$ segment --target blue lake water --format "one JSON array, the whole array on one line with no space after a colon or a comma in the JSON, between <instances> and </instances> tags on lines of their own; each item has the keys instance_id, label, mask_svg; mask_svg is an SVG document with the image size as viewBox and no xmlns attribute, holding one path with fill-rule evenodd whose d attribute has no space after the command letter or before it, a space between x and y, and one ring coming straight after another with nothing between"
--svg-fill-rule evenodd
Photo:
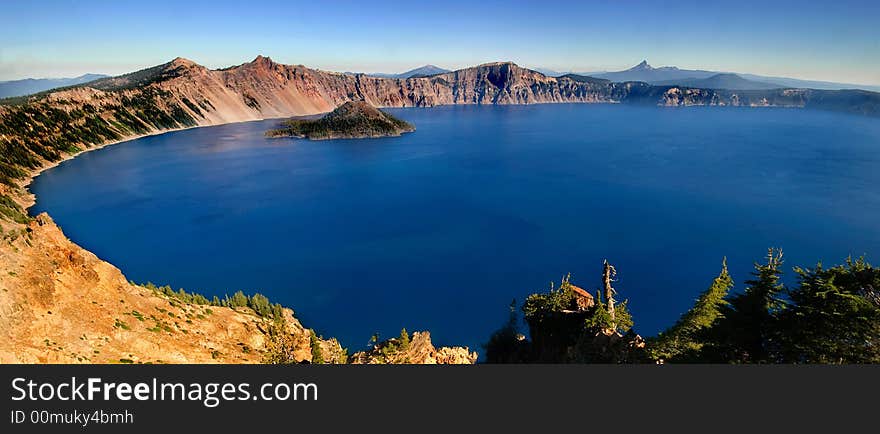
<instances>
[{"instance_id":1,"label":"blue lake water","mask_svg":"<svg viewBox=\"0 0 880 434\"><path fill-rule=\"evenodd\" d=\"M872 118L793 109L668 108L573 104L388 110L418 126L416 132L399 138L326 141L263 138L263 132L277 124L274 120L194 129L145 138L82 155L40 175L31 186L38 199L32 212L48 211L71 239L122 269L131 281L161 283L218 296L236 291L260 292L293 309L305 325L339 339L352 350L361 350L375 331L387 337L400 331L430 329L436 343L478 346L505 320L507 305L571 272L573 282L592 291L598 287L603 258L617 265L619 297L629 299L638 332L649 336L674 322L717 273L726 255L738 289L769 246L784 247L788 266L840 262L849 254L878 258L880 242L880 122Z\"/></svg>"}]
</instances>

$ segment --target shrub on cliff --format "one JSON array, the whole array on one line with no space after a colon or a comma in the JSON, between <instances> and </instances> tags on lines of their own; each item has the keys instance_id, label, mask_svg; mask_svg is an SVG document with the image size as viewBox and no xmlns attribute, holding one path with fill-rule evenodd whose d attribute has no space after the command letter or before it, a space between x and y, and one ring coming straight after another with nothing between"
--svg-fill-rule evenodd
<instances>
[{"instance_id":1,"label":"shrub on cliff","mask_svg":"<svg viewBox=\"0 0 880 434\"><path fill-rule=\"evenodd\" d=\"M0 195L0 218L5 217L17 223L26 223L30 220L23 209L14 201L9 197L5 195Z\"/></svg>"},{"instance_id":2,"label":"shrub on cliff","mask_svg":"<svg viewBox=\"0 0 880 434\"><path fill-rule=\"evenodd\" d=\"M221 300L219 297L215 296L210 300L203 295L193 292L188 292L182 288L174 292L170 285L157 286L151 282L148 282L142 286L170 299L190 304L217 306L234 308L243 307L250 308L257 315L264 318L273 319L278 319L283 317L283 306L277 303L273 303L266 297L260 293L256 293L252 296L248 296L242 291L235 292L232 297L226 296Z\"/></svg>"},{"instance_id":3,"label":"shrub on cliff","mask_svg":"<svg viewBox=\"0 0 880 434\"><path fill-rule=\"evenodd\" d=\"M297 347L294 337L288 332L286 321L279 319L268 323L266 332L267 340L265 347L265 351L262 358L262 363L267 364L293 364L299 362L293 357Z\"/></svg>"}]
</instances>

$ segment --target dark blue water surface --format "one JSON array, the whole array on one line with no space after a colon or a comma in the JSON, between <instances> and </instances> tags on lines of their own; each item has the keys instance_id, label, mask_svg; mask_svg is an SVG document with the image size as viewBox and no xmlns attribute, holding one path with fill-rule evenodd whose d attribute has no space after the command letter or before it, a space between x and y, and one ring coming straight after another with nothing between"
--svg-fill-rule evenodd
<instances>
[{"instance_id":1,"label":"dark blue water surface","mask_svg":"<svg viewBox=\"0 0 880 434\"><path fill-rule=\"evenodd\" d=\"M598 286L603 258L617 265L620 297L629 299L638 332L649 336L674 322L717 273L725 255L740 289L752 265L771 245L785 248L788 266L840 262L849 254L878 258L880 246L880 122L872 118L793 109L654 108L613 105L533 105L388 110L418 126L416 132L399 138L327 141L264 138L263 133L279 121L264 121L188 130L140 139L83 155L39 176L32 185L38 201L32 212L48 211L74 241L121 268L131 281L151 281L220 296L240 289L261 292L293 309L304 324L341 339L352 350L362 349L373 332L395 336L401 327L432 330L435 343L478 346L505 320L507 305L571 272L575 283L592 290Z\"/></svg>"}]
</instances>

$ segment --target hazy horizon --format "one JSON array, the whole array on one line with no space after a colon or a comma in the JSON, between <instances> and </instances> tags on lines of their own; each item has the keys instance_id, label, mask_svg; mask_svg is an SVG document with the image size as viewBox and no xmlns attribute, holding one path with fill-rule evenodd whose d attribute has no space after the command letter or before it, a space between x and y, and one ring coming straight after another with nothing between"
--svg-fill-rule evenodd
<instances>
[{"instance_id":1,"label":"hazy horizon","mask_svg":"<svg viewBox=\"0 0 880 434\"><path fill-rule=\"evenodd\" d=\"M333 6L294 2L264 1L245 9L228 2L153 2L149 8L112 2L79 3L62 0L4 5L6 20L0 30L0 80L73 77L88 73L116 75L161 64L180 56L215 69L244 63L261 54L285 64L301 64L322 70L398 73L427 64L454 69L495 61L512 61L522 66L566 72L621 71L646 59L654 67L665 66L880 86L880 30L874 24L880 16L880 4L865 1L799 2L742 1L735 4L709 5L697 1L658 5L648 1L625 5L603 1L545 5L517 1L472 3L453 1L432 5L379 1L368 4L340 1Z\"/></svg>"}]
</instances>

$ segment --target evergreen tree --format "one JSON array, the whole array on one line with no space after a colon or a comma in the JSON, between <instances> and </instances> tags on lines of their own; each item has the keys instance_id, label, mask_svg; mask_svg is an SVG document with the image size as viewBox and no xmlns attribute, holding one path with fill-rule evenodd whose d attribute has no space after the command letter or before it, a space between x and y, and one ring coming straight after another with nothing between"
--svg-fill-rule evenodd
<instances>
[{"instance_id":1,"label":"evergreen tree","mask_svg":"<svg viewBox=\"0 0 880 434\"><path fill-rule=\"evenodd\" d=\"M790 308L780 314L780 324L783 356L786 363L880 363L880 278L880 270L875 269L862 259L854 261L850 259L845 265L824 270L820 263L813 269L795 268L800 284L788 293Z\"/></svg>"},{"instance_id":2,"label":"evergreen tree","mask_svg":"<svg viewBox=\"0 0 880 434\"><path fill-rule=\"evenodd\" d=\"M321 364L325 363L323 356L323 353L321 348L320 341L315 332L312 329L310 332L310 345L312 358L311 359L311 364Z\"/></svg>"},{"instance_id":3,"label":"evergreen tree","mask_svg":"<svg viewBox=\"0 0 880 434\"><path fill-rule=\"evenodd\" d=\"M408 349L410 344L410 337L406 329L407 328L402 328L402 329L399 336L399 346L402 351L404 351Z\"/></svg>"},{"instance_id":4,"label":"evergreen tree","mask_svg":"<svg viewBox=\"0 0 880 434\"><path fill-rule=\"evenodd\" d=\"M587 313L571 313L576 306L576 302L569 275L563 278L558 287L552 284L548 292L536 293L529 295L522 307L525 321L528 326L532 353L529 358L533 361L554 363L563 362L568 358L568 348L573 347L580 336L585 330L584 318Z\"/></svg>"},{"instance_id":5,"label":"evergreen tree","mask_svg":"<svg viewBox=\"0 0 880 434\"><path fill-rule=\"evenodd\" d=\"M511 363L524 362L527 350L527 344L519 331L517 314L516 310L517 304L514 298L509 307L509 314L508 319L504 326L497 330L490 336L489 340L484 346L486 361L488 363Z\"/></svg>"},{"instance_id":6,"label":"evergreen tree","mask_svg":"<svg viewBox=\"0 0 880 434\"><path fill-rule=\"evenodd\" d=\"M702 335L707 329L721 317L721 309L728 304L725 298L733 287L733 281L728 272L726 258L723 258L721 271L709 287L697 299L691 309L684 313L674 325L649 342L649 354L654 360L675 361L689 361L695 358L703 346Z\"/></svg>"},{"instance_id":7,"label":"evergreen tree","mask_svg":"<svg viewBox=\"0 0 880 434\"><path fill-rule=\"evenodd\" d=\"M615 306L613 312L610 308L611 304L606 302L597 294L594 308L590 310L588 315L584 321L584 325L588 334L609 334L618 333L623 335L630 331L633 325L632 317L627 308L628 300L625 300Z\"/></svg>"},{"instance_id":8,"label":"evergreen tree","mask_svg":"<svg viewBox=\"0 0 880 434\"><path fill-rule=\"evenodd\" d=\"M778 351L778 337L775 332L777 315L784 305L780 296L784 289L780 281L783 258L781 250L769 249L766 264L755 264L754 278L745 282L747 286L744 292L730 297L728 305L721 306L719 320L708 332L708 345L702 351L701 358L705 361L739 363L771 363L777 361Z\"/></svg>"},{"instance_id":9,"label":"evergreen tree","mask_svg":"<svg viewBox=\"0 0 880 434\"><path fill-rule=\"evenodd\" d=\"M641 338L632 332L633 320L626 300L616 304L613 296L616 292L611 286L615 272L613 266L605 262L602 282L604 291L597 291L591 307L584 309L578 306L576 294L570 281L570 276L566 276L557 288L551 287L549 293L530 294L523 306L524 318L529 327L530 343L524 343L530 350L529 361L556 363L621 363L625 361L640 361L644 359Z\"/></svg>"},{"instance_id":10,"label":"evergreen tree","mask_svg":"<svg viewBox=\"0 0 880 434\"><path fill-rule=\"evenodd\" d=\"M247 296L241 291L237 291L229 301L228 304L231 307L244 307L248 306L248 302L249 300Z\"/></svg>"},{"instance_id":11,"label":"evergreen tree","mask_svg":"<svg viewBox=\"0 0 880 434\"><path fill-rule=\"evenodd\" d=\"M268 298L258 293L247 299L247 304L257 315L261 316L268 317L272 315L272 308Z\"/></svg>"},{"instance_id":12,"label":"evergreen tree","mask_svg":"<svg viewBox=\"0 0 880 434\"><path fill-rule=\"evenodd\" d=\"M294 354L297 348L297 342L289 332L287 324L283 319L268 323L266 349L262 359L262 363L267 364L290 364L297 363Z\"/></svg>"}]
</instances>

